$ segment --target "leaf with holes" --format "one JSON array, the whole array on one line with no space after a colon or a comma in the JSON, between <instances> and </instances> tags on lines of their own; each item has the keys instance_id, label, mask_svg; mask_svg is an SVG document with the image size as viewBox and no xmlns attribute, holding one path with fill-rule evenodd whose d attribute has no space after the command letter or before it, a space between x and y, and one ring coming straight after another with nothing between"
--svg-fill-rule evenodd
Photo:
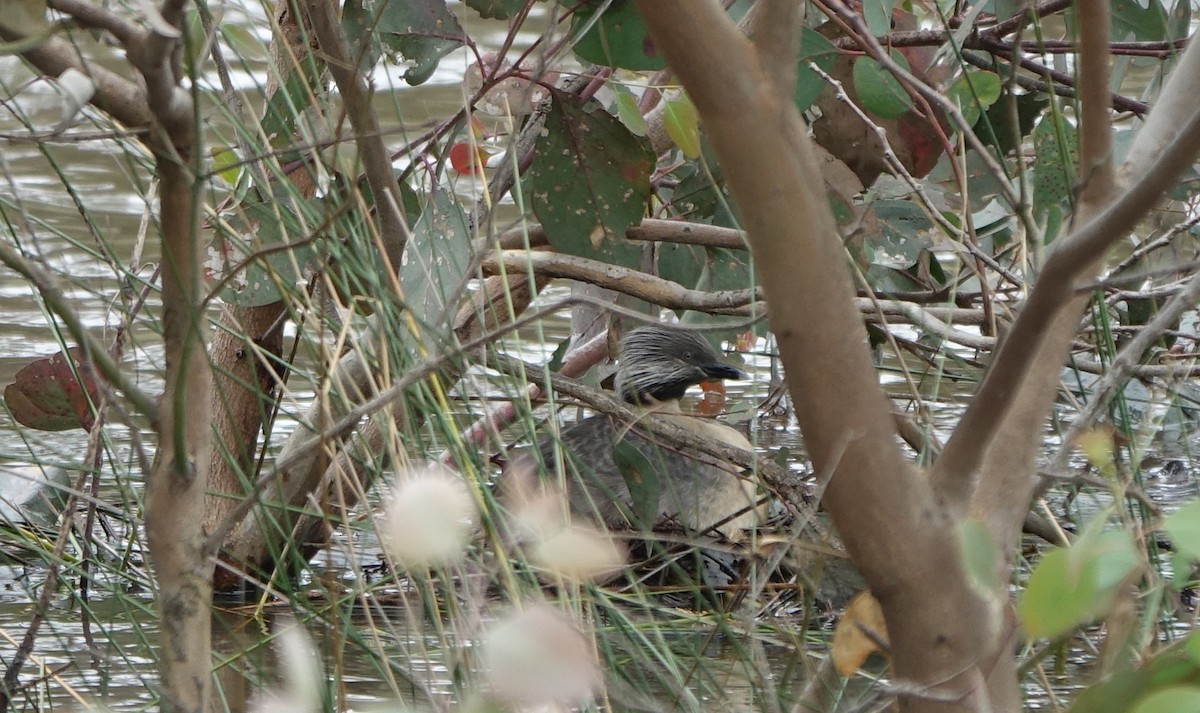
<instances>
[{"instance_id":1,"label":"leaf with holes","mask_svg":"<svg viewBox=\"0 0 1200 713\"><path fill-rule=\"evenodd\" d=\"M462 293L471 260L471 234L463 211L450 191L435 189L413 230L402 256L399 280L407 305L418 321L429 326L434 334L442 334L441 328L451 317L457 304L457 296Z\"/></svg>"},{"instance_id":2,"label":"leaf with holes","mask_svg":"<svg viewBox=\"0 0 1200 713\"><path fill-rule=\"evenodd\" d=\"M1136 0L1114 0L1111 6L1113 39L1118 40L1130 39L1137 41L1161 40L1168 35L1168 21L1163 3L1159 2L1140 2Z\"/></svg>"},{"instance_id":3,"label":"leaf with holes","mask_svg":"<svg viewBox=\"0 0 1200 713\"><path fill-rule=\"evenodd\" d=\"M654 157L646 142L632 135L621 122L594 102L581 106L571 97L556 91L553 95L553 106L541 136L535 146L533 162L528 172L533 211L543 225L549 242L560 252L602 260L631 267L640 263L643 248L626 240L624 234L628 227L641 221L650 191L649 177L655 163Z\"/></svg>"},{"instance_id":4,"label":"leaf with holes","mask_svg":"<svg viewBox=\"0 0 1200 713\"><path fill-rule=\"evenodd\" d=\"M396 56L397 60L409 66L403 76L409 85L419 85L431 77L442 57L467 42L466 34L455 16L448 9L445 0L407 0L400 2L385 0L349 0L343 12L342 25L354 47L362 47L365 43L373 49L378 47ZM373 64L374 52L367 52L363 59L363 66Z\"/></svg>"},{"instance_id":5,"label":"leaf with holes","mask_svg":"<svg viewBox=\"0 0 1200 713\"><path fill-rule=\"evenodd\" d=\"M228 277L220 294L223 299L243 307L254 307L279 302L281 295L305 280L313 252L309 226L319 224L322 220L316 216L316 201L304 201L290 184L276 184L271 198L264 198L257 189L251 189L222 226L233 230L222 229L215 238L206 267L212 277ZM229 272L234 268L242 266L248 256L253 258L240 272Z\"/></svg>"},{"instance_id":6,"label":"leaf with holes","mask_svg":"<svg viewBox=\"0 0 1200 713\"><path fill-rule=\"evenodd\" d=\"M297 133L296 121L311 105L315 97L324 95L321 79L321 71L311 56L303 59L299 70L291 73L286 80L269 98L262 118L262 128L272 146L279 148L291 146ZM280 157L280 161L291 160L301 154L292 151Z\"/></svg>"}]
</instances>

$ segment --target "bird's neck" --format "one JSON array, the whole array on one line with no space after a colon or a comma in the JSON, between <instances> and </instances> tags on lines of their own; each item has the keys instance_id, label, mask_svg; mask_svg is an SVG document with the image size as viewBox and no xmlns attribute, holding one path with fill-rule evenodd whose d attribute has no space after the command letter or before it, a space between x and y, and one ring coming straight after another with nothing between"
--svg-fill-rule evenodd
<instances>
[{"instance_id":1,"label":"bird's neck","mask_svg":"<svg viewBox=\"0 0 1200 713\"><path fill-rule=\"evenodd\" d=\"M679 399L668 399L646 404L642 404L641 408L648 413L673 414L682 414L682 407Z\"/></svg>"}]
</instances>

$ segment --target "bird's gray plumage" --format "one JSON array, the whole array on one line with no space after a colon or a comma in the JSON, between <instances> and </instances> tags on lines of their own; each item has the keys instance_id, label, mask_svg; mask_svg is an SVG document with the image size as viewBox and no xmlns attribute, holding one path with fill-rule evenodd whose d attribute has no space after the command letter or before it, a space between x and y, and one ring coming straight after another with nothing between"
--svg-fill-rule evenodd
<instances>
[{"instance_id":1,"label":"bird's gray plumage","mask_svg":"<svg viewBox=\"0 0 1200 713\"><path fill-rule=\"evenodd\" d=\"M658 507L655 525L673 521L695 532L716 529L733 540L758 521L753 486L707 455L685 452L657 441L653 435L613 417L597 414L561 431L559 439L548 439L538 444L539 455L546 468L555 468L558 445L561 449L569 500L575 512L596 517L612 527L629 527L632 498L613 453L619 440L638 451L657 476ZM678 413L678 400L688 387L707 380L744 377L741 371L722 362L720 354L697 332L650 325L631 331L621 340L615 385L619 394L629 403L650 407L684 427L744 448L750 448L743 435L726 425Z\"/></svg>"}]
</instances>

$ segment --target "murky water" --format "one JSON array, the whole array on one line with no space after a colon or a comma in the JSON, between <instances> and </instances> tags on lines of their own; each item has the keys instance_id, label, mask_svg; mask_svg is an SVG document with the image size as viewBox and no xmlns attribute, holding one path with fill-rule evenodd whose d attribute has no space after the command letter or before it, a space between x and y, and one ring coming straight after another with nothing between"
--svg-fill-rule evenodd
<instances>
[{"instance_id":1,"label":"murky water","mask_svg":"<svg viewBox=\"0 0 1200 713\"><path fill-rule=\"evenodd\" d=\"M11 137L0 152L0 193L9 222L0 232L38 258L56 278L85 325L106 343L112 340L131 298L141 286L133 281L124 302L115 295L131 264L142 281L149 279L157 245L145 238L150 205L145 156L114 140L62 141L43 147ZM102 700L114 710L142 710L154 700L148 690L157 674L151 646L157 636L150 594L136 590L137 578L121 574L144 564L129 529L137 517L136 483L102 477L98 499L113 510L100 518L110 550L101 559L110 570L92 573L92 591L84 601L78 586L82 573L66 567L63 584L50 595L51 611L31 660L48 678L26 691L16 707L26 711L85 700ZM384 700L450 697L458 655L411 613L385 612L386 627L366 607L348 607L358 628L386 639L381 647L402 657L409 673L423 676L424 693L404 684L386 665L362 653L323 649L325 667L342 682L337 707L360 708ZM61 343L31 287L8 270L0 270L0 317L5 337L0 346L0 383L10 383L15 373L32 359L58 351ZM420 88L405 87L393 71L376 74L385 120L392 127L419 125L432 117L442 117L461 104L464 54L445 59L431 80ZM225 604L214 614L217 656L239 653L238 670L222 672L222 684L231 692L241 685L256 690L273 677L266 630L253 603ZM369 526L340 533L301 585L314 599L343 597L369 573L379 549ZM58 122L60 99L50 86L38 82L12 57L0 57L0 95L16 97L0 108L0 135L12 137ZM20 552L0 563L0 651L11 652L27 627L31 605L42 593L45 571L43 563ZM7 412L0 412L0 458L17 463L41 462L76 467L87 443L82 432L44 433L17 427ZM1173 438L1157 442L1163 453L1146 483L1150 495L1167 506L1196 498L1195 435L1185 427ZM126 359L147 391L157 392L161 350L152 331L144 324L130 336ZM753 381L730 386L730 403L762 403L771 388L772 359L763 353L746 356ZM961 396L974 388L970 377L962 383L945 382L936 398L924 400L941 432L948 433L961 412ZM764 451L787 447L797 457L803 449L789 422L750 420L756 443ZM225 5L222 21L248 30L243 42L267 42L265 12L256 6ZM106 428L108 460L135 472L132 433L121 425ZM265 45L231 76L239 90L257 86L266 58ZM565 321L548 325L550 348L531 347L522 357L542 360L569 329ZM722 656L722 643L679 641L680 648L700 647L713 659ZM754 684L730 672L726 690L745 690L748 702ZM888 388L903 402L909 394L901 377L887 375ZM97 56L118 67L121 59L114 50L96 48ZM498 42L503 37L467 28L481 43ZM211 127L214 144L227 131L218 118ZM216 102L218 79L208 75L209 100ZM300 384L292 398L302 404L309 395ZM287 607L271 602L267 612L280 613ZM780 660L789 660L788 647L779 644ZM278 428L285 433L292 425L285 416ZM158 310L152 296L145 309L151 314ZM1064 679L1055 683L1067 690L1076 683ZM387 90L397 88L397 104ZM86 220L76 202L86 206Z\"/></svg>"}]
</instances>

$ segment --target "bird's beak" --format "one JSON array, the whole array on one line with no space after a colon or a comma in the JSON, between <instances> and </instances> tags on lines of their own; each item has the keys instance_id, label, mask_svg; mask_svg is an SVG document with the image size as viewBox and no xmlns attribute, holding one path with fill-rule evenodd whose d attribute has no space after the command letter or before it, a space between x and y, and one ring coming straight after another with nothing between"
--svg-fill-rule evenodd
<instances>
[{"instance_id":1,"label":"bird's beak","mask_svg":"<svg viewBox=\"0 0 1200 713\"><path fill-rule=\"evenodd\" d=\"M713 363L700 368L709 379L731 379L735 380L748 378L747 374L735 367L722 363Z\"/></svg>"}]
</instances>

